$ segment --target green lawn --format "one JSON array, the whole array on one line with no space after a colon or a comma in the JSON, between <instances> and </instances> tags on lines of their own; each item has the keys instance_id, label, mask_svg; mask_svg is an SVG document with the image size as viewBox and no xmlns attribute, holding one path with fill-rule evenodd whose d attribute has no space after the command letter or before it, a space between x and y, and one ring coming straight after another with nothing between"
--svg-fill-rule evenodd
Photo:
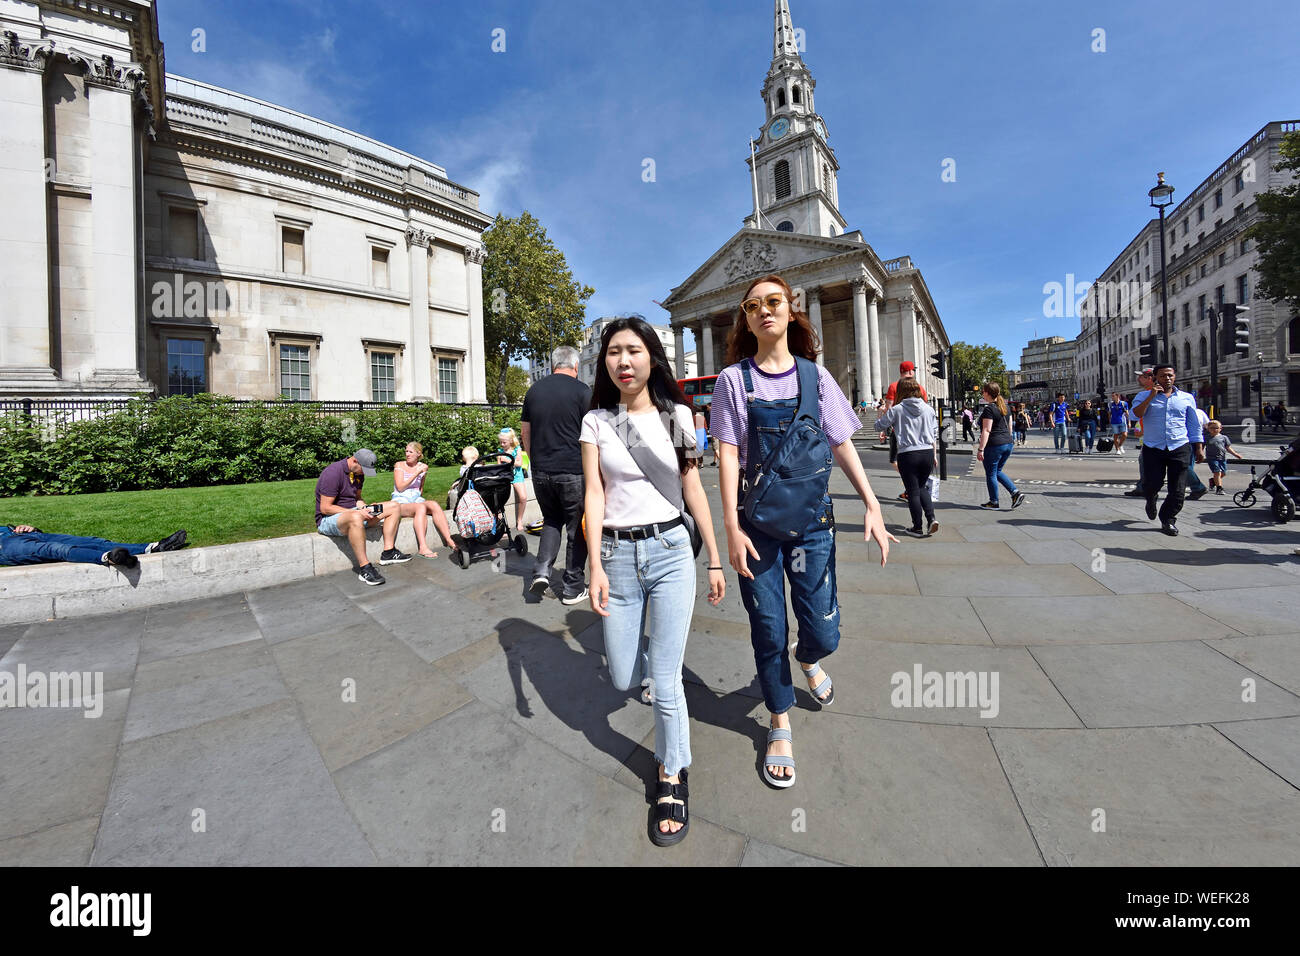
<instances>
[{"instance_id":1,"label":"green lawn","mask_svg":"<svg viewBox=\"0 0 1300 956\"><path fill-rule=\"evenodd\" d=\"M297 534L314 531L314 479L194 488L60 496L21 497L0 499L0 525L30 524L44 531L100 537L123 542L150 542L185 527L190 546L214 545ZM425 482L424 497L442 504L447 491L460 474L458 466L431 467ZM383 471L366 479L362 497L367 502L388 501L393 488L393 473Z\"/></svg>"}]
</instances>

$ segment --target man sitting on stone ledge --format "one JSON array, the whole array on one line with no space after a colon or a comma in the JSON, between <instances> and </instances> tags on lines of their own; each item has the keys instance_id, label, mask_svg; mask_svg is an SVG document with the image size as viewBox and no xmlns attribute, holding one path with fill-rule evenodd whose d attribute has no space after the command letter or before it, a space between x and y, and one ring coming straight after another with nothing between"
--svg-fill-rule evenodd
<instances>
[{"instance_id":1,"label":"man sitting on stone ledge","mask_svg":"<svg viewBox=\"0 0 1300 956\"><path fill-rule=\"evenodd\" d=\"M366 527L374 522L383 522L383 548L380 559L381 565L411 561L411 555L401 552L395 545L400 518L401 503L391 501L368 506L360 497L365 477L375 475L376 454L363 447L347 458L332 463L322 471L315 488L317 531L323 535L347 538L358 563L358 577L365 584L373 586L383 585L387 581L371 564L366 554Z\"/></svg>"},{"instance_id":2,"label":"man sitting on stone ledge","mask_svg":"<svg viewBox=\"0 0 1300 956\"><path fill-rule=\"evenodd\" d=\"M135 568L138 564L137 555L177 550L185 546L187 533L183 528L158 541L147 543L119 543L100 538L42 532L30 525L0 526L0 566L12 566L59 562L93 563L122 568Z\"/></svg>"}]
</instances>

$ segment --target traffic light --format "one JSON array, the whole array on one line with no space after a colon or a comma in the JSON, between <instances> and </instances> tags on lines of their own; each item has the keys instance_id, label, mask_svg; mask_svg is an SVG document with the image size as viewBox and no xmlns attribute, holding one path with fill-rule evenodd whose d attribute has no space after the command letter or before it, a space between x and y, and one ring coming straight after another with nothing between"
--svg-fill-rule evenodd
<instances>
[{"instance_id":1,"label":"traffic light","mask_svg":"<svg viewBox=\"0 0 1300 956\"><path fill-rule=\"evenodd\" d=\"M1249 307L1232 303L1224 303L1222 310L1225 326L1233 327L1233 337L1232 348L1236 350L1241 358L1248 358L1250 347L1249 317L1243 313L1249 312Z\"/></svg>"},{"instance_id":2,"label":"traffic light","mask_svg":"<svg viewBox=\"0 0 1300 956\"><path fill-rule=\"evenodd\" d=\"M1250 381L1249 387L1250 391L1256 392L1260 391L1261 387L1260 383L1257 378Z\"/></svg>"},{"instance_id":3,"label":"traffic light","mask_svg":"<svg viewBox=\"0 0 1300 956\"><path fill-rule=\"evenodd\" d=\"M942 350L932 354L931 359L930 374L937 379L946 379L946 353Z\"/></svg>"},{"instance_id":4,"label":"traffic light","mask_svg":"<svg viewBox=\"0 0 1300 956\"><path fill-rule=\"evenodd\" d=\"M1152 336L1142 337L1139 342L1139 365L1143 368L1153 367L1156 363L1156 335L1150 335Z\"/></svg>"}]
</instances>

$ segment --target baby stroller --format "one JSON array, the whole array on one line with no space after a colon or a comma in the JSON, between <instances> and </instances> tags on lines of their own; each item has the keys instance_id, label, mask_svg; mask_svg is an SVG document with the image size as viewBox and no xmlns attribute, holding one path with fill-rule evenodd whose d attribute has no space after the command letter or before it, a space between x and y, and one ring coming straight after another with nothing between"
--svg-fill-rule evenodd
<instances>
[{"instance_id":1,"label":"baby stroller","mask_svg":"<svg viewBox=\"0 0 1300 956\"><path fill-rule=\"evenodd\" d=\"M1289 445L1280 446L1281 456L1267 470L1262 477L1256 477L1256 468L1251 466L1251 481L1246 489L1233 495L1234 503L1240 507L1252 507L1256 501L1255 491L1260 488L1271 496L1271 509L1274 519L1282 523L1292 520L1296 517L1296 499L1300 491L1300 437Z\"/></svg>"},{"instance_id":2,"label":"baby stroller","mask_svg":"<svg viewBox=\"0 0 1300 956\"><path fill-rule=\"evenodd\" d=\"M505 511L511 495L514 465L480 458L471 464L453 487L455 502L453 514L458 530L453 536L458 544L457 560L463 569L468 569L472 562L485 556L494 557L496 552L495 544L510 533ZM520 556L529 553L527 540L523 533L515 533L510 543Z\"/></svg>"}]
</instances>

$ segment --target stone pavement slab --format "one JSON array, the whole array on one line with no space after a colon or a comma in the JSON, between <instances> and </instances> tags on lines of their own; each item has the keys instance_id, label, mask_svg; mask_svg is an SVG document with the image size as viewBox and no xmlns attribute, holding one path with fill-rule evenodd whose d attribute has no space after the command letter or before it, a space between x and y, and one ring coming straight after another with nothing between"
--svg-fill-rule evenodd
<instances>
[{"instance_id":1,"label":"stone pavement slab","mask_svg":"<svg viewBox=\"0 0 1300 956\"><path fill-rule=\"evenodd\" d=\"M332 579L312 578L275 587L246 592L244 596L266 641L272 644L310 634L331 631L368 622L367 615L340 591Z\"/></svg>"},{"instance_id":2,"label":"stone pavement slab","mask_svg":"<svg viewBox=\"0 0 1300 956\"><path fill-rule=\"evenodd\" d=\"M149 607L141 642L140 663L176 657L262 638L256 619L241 595L230 595L179 604Z\"/></svg>"},{"instance_id":3,"label":"stone pavement slab","mask_svg":"<svg viewBox=\"0 0 1300 956\"><path fill-rule=\"evenodd\" d=\"M118 619L95 619L89 624L81 619L41 623L26 626L25 634L0 658L0 670L14 674L21 663L30 672L100 672L105 692L130 687L141 650L141 636L145 619L145 611L123 612Z\"/></svg>"},{"instance_id":4,"label":"stone pavement slab","mask_svg":"<svg viewBox=\"0 0 1300 956\"><path fill-rule=\"evenodd\" d=\"M745 867L823 867L840 865L831 862L752 839L747 843L740 866Z\"/></svg>"},{"instance_id":5,"label":"stone pavement slab","mask_svg":"<svg viewBox=\"0 0 1300 956\"><path fill-rule=\"evenodd\" d=\"M1208 726L1109 730L991 730L990 734L1019 804L1048 865L1089 866L1287 866L1300 859L1300 793ZM1099 810L1104 811L1105 832L1095 831Z\"/></svg>"},{"instance_id":6,"label":"stone pavement slab","mask_svg":"<svg viewBox=\"0 0 1300 956\"><path fill-rule=\"evenodd\" d=\"M0 841L0 867L82 867L89 863L100 819L97 815L56 826L27 835Z\"/></svg>"},{"instance_id":7,"label":"stone pavement slab","mask_svg":"<svg viewBox=\"0 0 1300 956\"><path fill-rule=\"evenodd\" d=\"M994 592L1008 597L1085 595L1108 594L1108 590L1073 565L1045 565L1016 568L992 577L985 568L916 567L916 575L921 593L926 596L960 596Z\"/></svg>"},{"instance_id":8,"label":"stone pavement slab","mask_svg":"<svg viewBox=\"0 0 1300 956\"><path fill-rule=\"evenodd\" d=\"M1169 641L1184 640L1191 636L1210 639L1238 635L1239 631L1195 611L1175 599L1181 595L1149 594L1135 595L1037 597L1006 598L974 597L971 602L995 643L1032 645L1106 643L1133 641Z\"/></svg>"},{"instance_id":9,"label":"stone pavement slab","mask_svg":"<svg viewBox=\"0 0 1300 956\"><path fill-rule=\"evenodd\" d=\"M1295 745L1300 736L1300 716L1286 718L1253 720L1216 724L1215 728L1265 766L1300 790L1300 749Z\"/></svg>"},{"instance_id":10,"label":"stone pavement slab","mask_svg":"<svg viewBox=\"0 0 1300 956\"><path fill-rule=\"evenodd\" d=\"M1230 658L1257 674L1295 694L1300 694L1300 634L1293 633L1284 635L1240 637L1208 642L1208 646Z\"/></svg>"},{"instance_id":11,"label":"stone pavement slab","mask_svg":"<svg viewBox=\"0 0 1300 956\"><path fill-rule=\"evenodd\" d=\"M1252 587L1227 590L1204 590L1179 594L1172 596L1190 607L1200 610L1205 616L1229 625L1234 632L1257 635L1292 632L1300 618L1300 582L1284 587ZM1230 633L1220 634L1205 633L1198 635L1208 639L1218 636L1234 636Z\"/></svg>"}]
</instances>

